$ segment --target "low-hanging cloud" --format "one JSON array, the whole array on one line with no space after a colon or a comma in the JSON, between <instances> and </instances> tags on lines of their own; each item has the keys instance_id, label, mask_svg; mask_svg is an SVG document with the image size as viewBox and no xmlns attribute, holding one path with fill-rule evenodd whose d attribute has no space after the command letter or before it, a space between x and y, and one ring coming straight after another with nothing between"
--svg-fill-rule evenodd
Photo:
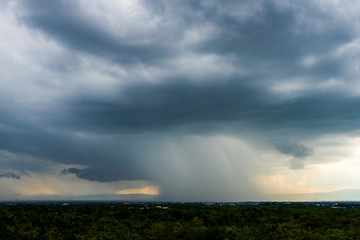
<instances>
[{"instance_id":1,"label":"low-hanging cloud","mask_svg":"<svg viewBox=\"0 0 360 240\"><path fill-rule=\"evenodd\" d=\"M20 175L14 172L10 171L1 171L0 174L0 178L9 178L16 179L20 179L21 177Z\"/></svg>"},{"instance_id":2,"label":"low-hanging cloud","mask_svg":"<svg viewBox=\"0 0 360 240\"><path fill-rule=\"evenodd\" d=\"M298 143L278 143L276 147L278 151L282 153L292 157L289 161L290 165L290 169L304 169L305 159L313 154L313 149L307 147L302 144Z\"/></svg>"},{"instance_id":3,"label":"low-hanging cloud","mask_svg":"<svg viewBox=\"0 0 360 240\"><path fill-rule=\"evenodd\" d=\"M278 151L285 154L296 158L300 158L303 159L313 154L313 150L299 143L295 144L281 143L276 146Z\"/></svg>"}]
</instances>

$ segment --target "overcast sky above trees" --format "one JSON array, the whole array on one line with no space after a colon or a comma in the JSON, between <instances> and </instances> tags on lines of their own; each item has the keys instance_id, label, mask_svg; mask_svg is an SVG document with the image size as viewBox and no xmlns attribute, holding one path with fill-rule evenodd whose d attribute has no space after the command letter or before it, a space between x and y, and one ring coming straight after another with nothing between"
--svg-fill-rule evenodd
<instances>
[{"instance_id":1,"label":"overcast sky above trees","mask_svg":"<svg viewBox=\"0 0 360 240\"><path fill-rule=\"evenodd\" d=\"M2 200L25 199L149 199L179 201L233 201L256 200L317 199L317 193L358 191L360 163L360 32L359 18L360 4L356 1L315 0L293 1L239 1L93 0L6 0L0 2L0 73L0 188Z\"/></svg>"}]
</instances>

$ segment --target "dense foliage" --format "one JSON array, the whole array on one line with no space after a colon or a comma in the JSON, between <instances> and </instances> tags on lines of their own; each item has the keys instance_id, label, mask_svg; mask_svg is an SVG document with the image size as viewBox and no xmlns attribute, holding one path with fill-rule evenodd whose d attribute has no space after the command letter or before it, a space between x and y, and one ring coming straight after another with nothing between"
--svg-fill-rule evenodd
<instances>
[{"instance_id":1,"label":"dense foliage","mask_svg":"<svg viewBox=\"0 0 360 240\"><path fill-rule=\"evenodd\" d=\"M171 204L164 208L153 205L74 205L70 206L42 205L0 206L0 239L54 239L58 240L63 239L69 240L75 239L195 239L302 239L360 239L360 209L352 208L336 208L317 206L311 206L299 204L283 205L235 206L215 206Z\"/></svg>"}]
</instances>

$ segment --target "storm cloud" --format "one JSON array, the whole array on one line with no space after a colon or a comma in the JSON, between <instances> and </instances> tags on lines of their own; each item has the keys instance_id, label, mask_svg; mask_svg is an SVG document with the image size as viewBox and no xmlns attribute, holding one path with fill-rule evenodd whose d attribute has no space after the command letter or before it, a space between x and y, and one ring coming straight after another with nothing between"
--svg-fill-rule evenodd
<instances>
[{"instance_id":1,"label":"storm cloud","mask_svg":"<svg viewBox=\"0 0 360 240\"><path fill-rule=\"evenodd\" d=\"M281 152L290 156L292 156L296 158L305 158L312 154L312 150L301 144L290 144L282 143L284 144L279 144L277 145L277 149Z\"/></svg>"},{"instance_id":2,"label":"storm cloud","mask_svg":"<svg viewBox=\"0 0 360 240\"><path fill-rule=\"evenodd\" d=\"M17 174L13 172L0 172L0 178L9 178L20 179L20 176Z\"/></svg>"},{"instance_id":3,"label":"storm cloud","mask_svg":"<svg viewBox=\"0 0 360 240\"><path fill-rule=\"evenodd\" d=\"M304 162L307 157L313 154L313 150L299 143L296 144L280 143L276 146L278 151L289 156L290 156L294 157L290 159L290 169L303 169L304 167Z\"/></svg>"},{"instance_id":4,"label":"storm cloud","mask_svg":"<svg viewBox=\"0 0 360 240\"><path fill-rule=\"evenodd\" d=\"M0 58L0 71L5 74L0 78L0 156L1 178L21 179L21 175L42 174L54 174L58 177L72 177L92 183L113 183L117 181L150 181L162 188L162 200L237 200L263 197L254 176L268 174L265 169L272 166L266 158L271 155L275 165L278 155L290 157L290 169L303 169L306 164L316 162L316 147L309 142L331 134L356 134L360 128L358 64L359 56L358 3L338 3L334 1L304 1L299 3L284 1L161 1L128 1L13 0L0 5L2 16L0 23L3 42L0 49L4 54Z\"/></svg>"}]
</instances>

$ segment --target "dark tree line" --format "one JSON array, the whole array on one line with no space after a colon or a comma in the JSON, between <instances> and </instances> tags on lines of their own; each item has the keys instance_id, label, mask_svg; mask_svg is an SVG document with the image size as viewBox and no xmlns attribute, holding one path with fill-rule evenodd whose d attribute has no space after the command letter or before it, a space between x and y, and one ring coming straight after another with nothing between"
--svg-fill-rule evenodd
<instances>
[{"instance_id":1,"label":"dark tree line","mask_svg":"<svg viewBox=\"0 0 360 240\"><path fill-rule=\"evenodd\" d=\"M157 208L151 205L146 206L140 205L80 205L68 206L42 205L0 206L0 239L10 240L33 239L52 239L61 240L82 239L86 240L97 239L189 239L199 240L204 239L208 240L215 239L280 239L360 239L360 209L353 208L335 209L328 207L309 206L300 204L284 205L234 206L213 207L213 206L170 204L167 209Z\"/></svg>"}]
</instances>

